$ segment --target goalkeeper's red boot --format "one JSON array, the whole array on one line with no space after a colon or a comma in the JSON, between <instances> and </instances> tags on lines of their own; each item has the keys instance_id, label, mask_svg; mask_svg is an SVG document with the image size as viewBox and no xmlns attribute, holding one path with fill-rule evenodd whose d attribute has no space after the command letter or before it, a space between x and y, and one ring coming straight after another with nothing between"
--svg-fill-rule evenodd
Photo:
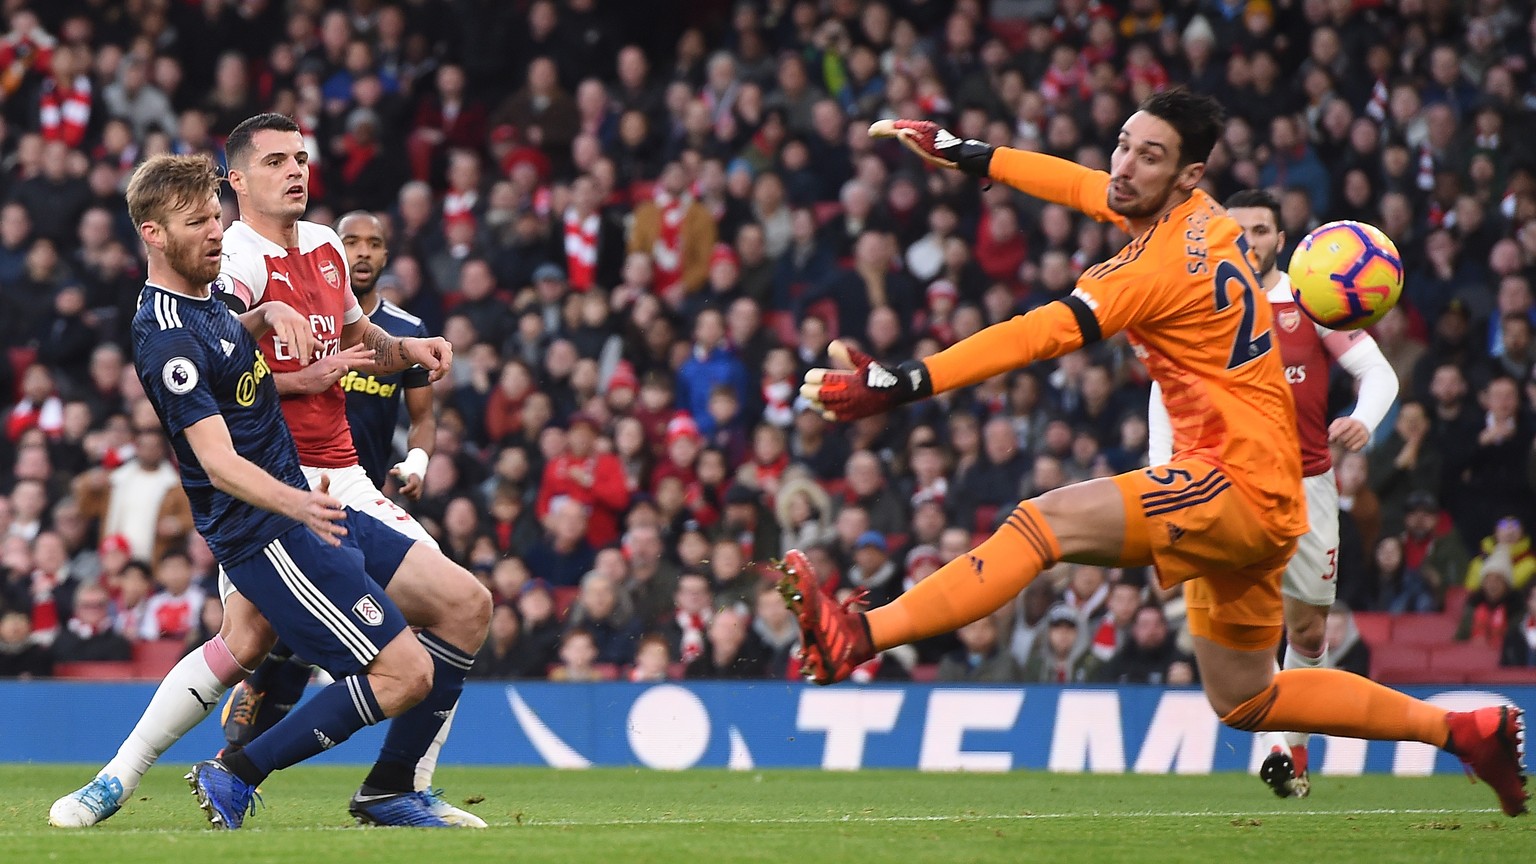
<instances>
[{"instance_id":1,"label":"goalkeeper's red boot","mask_svg":"<svg viewBox=\"0 0 1536 864\"><path fill-rule=\"evenodd\" d=\"M1468 712L1452 712L1447 715L1450 732L1445 748L1463 761L1467 770L1491 786L1498 795L1503 812L1511 817L1527 813L1526 803L1530 794L1526 791L1525 754L1525 725L1522 709L1509 706L1491 706Z\"/></svg>"},{"instance_id":2,"label":"goalkeeper's red boot","mask_svg":"<svg viewBox=\"0 0 1536 864\"><path fill-rule=\"evenodd\" d=\"M875 653L864 616L852 608L859 598L840 604L826 596L804 552L791 549L778 567L784 575L777 585L789 608L796 615L802 634L801 668L806 677L818 684L827 685L846 679L859 666L873 657Z\"/></svg>"}]
</instances>

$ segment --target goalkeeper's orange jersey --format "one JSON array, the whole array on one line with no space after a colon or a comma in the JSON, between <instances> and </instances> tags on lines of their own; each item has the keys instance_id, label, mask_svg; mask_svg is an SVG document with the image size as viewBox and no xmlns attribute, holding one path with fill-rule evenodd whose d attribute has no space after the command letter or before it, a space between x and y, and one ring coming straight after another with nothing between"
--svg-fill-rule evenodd
<instances>
[{"instance_id":1,"label":"goalkeeper's orange jersey","mask_svg":"<svg viewBox=\"0 0 1536 864\"><path fill-rule=\"evenodd\" d=\"M1058 357L1125 330L1137 354L1162 389L1172 424L1174 459L1196 459L1222 469L1277 537L1300 537L1308 528L1301 478L1296 412L1271 329L1271 310L1248 260L1240 226L1207 194L1199 189L1109 260L1085 270L1070 296L989 328L925 360L936 392L966 386L1034 361ZM1125 224L1107 205L1108 174L1039 154L998 147L991 162L991 178L1041 198L1071 206L1099 220Z\"/></svg>"}]
</instances>

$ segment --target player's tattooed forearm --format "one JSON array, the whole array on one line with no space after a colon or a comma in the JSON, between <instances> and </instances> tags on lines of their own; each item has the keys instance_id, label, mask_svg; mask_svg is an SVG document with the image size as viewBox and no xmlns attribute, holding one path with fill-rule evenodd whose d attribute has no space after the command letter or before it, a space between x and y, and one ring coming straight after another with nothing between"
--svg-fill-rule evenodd
<instances>
[{"instance_id":1,"label":"player's tattooed forearm","mask_svg":"<svg viewBox=\"0 0 1536 864\"><path fill-rule=\"evenodd\" d=\"M371 325L363 337L363 345L374 352L374 362L382 369L394 369L405 368L409 363L404 340L391 336L376 325Z\"/></svg>"}]
</instances>

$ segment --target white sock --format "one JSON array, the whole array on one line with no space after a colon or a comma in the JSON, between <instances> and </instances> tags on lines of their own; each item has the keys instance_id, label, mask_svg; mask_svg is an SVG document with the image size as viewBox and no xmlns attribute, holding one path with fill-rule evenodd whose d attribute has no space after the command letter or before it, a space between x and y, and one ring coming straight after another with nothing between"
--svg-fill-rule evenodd
<instances>
[{"instance_id":1,"label":"white sock","mask_svg":"<svg viewBox=\"0 0 1536 864\"><path fill-rule=\"evenodd\" d=\"M124 799L131 795L146 772L166 750L210 713L227 690L250 673L237 664L221 638L216 637L181 659L162 681L140 719L102 773L116 776L122 782Z\"/></svg>"},{"instance_id":2,"label":"white sock","mask_svg":"<svg viewBox=\"0 0 1536 864\"><path fill-rule=\"evenodd\" d=\"M431 788L432 780L439 755L451 728L457 708L457 702L415 768L415 791L425 791Z\"/></svg>"},{"instance_id":3,"label":"white sock","mask_svg":"<svg viewBox=\"0 0 1536 864\"><path fill-rule=\"evenodd\" d=\"M1328 667L1328 655L1326 642L1323 647L1323 651L1316 657L1311 657L1302 652L1295 649L1294 645L1288 642L1285 653L1283 667L1285 669ZM1284 736L1288 747L1306 747L1310 738L1310 733L1286 732Z\"/></svg>"}]
</instances>

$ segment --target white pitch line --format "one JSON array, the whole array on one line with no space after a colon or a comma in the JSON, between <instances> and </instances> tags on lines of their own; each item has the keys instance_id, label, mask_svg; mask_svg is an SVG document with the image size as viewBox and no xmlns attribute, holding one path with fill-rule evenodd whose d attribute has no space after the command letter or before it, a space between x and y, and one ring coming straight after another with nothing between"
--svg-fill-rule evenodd
<instances>
[{"instance_id":1,"label":"white pitch line","mask_svg":"<svg viewBox=\"0 0 1536 864\"><path fill-rule=\"evenodd\" d=\"M873 816L848 814L840 816L809 817L696 819L663 817L605 820L551 820L525 819L521 827L626 827L660 825L802 825L867 824L1053 820L1076 819L1191 818L1209 817L1216 818L1299 816L1441 815L1462 814L1492 814L1500 811L1490 808L1469 810L1441 809L1290 810L1248 811L1085 811L1062 813L971 814Z\"/></svg>"},{"instance_id":2,"label":"white pitch line","mask_svg":"<svg viewBox=\"0 0 1536 864\"><path fill-rule=\"evenodd\" d=\"M656 817L603 820L547 820L526 817L521 823L491 822L491 828L535 828L681 826L785 826L863 824L951 823L1088 819L1160 819L1277 817L1284 816L1322 817L1330 816L1447 815L1486 815L1501 812L1496 809L1407 809L1382 808L1347 810L1183 811L1083 811L1066 813L942 814L876 816L848 814L837 816L727 818L715 819ZM367 830L352 826L297 826L267 827L253 824L247 831L298 831L319 832ZM188 826L187 829L149 828L129 829L111 834L181 834L202 826ZM91 836L93 832L74 830L47 831L54 836ZM0 837L35 836L36 831L0 830Z\"/></svg>"}]
</instances>

